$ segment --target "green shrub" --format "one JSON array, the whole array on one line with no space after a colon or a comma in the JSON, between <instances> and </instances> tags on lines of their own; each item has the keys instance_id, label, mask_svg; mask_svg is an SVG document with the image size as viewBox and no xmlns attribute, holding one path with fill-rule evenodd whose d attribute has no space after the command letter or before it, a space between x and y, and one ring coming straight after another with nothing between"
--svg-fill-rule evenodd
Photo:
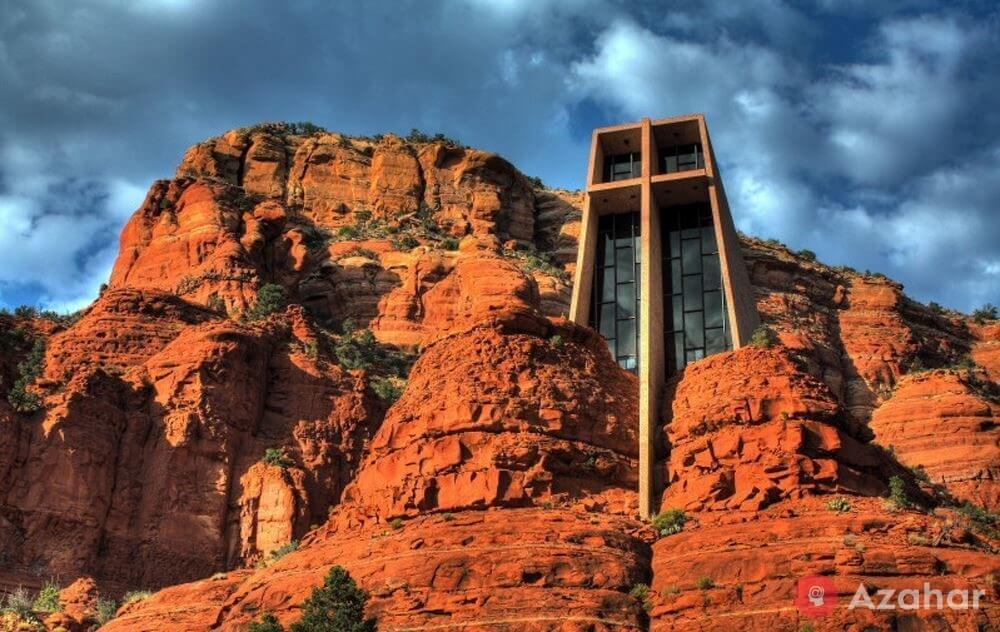
<instances>
[{"instance_id":1,"label":"green shrub","mask_svg":"<svg viewBox=\"0 0 1000 632\"><path fill-rule=\"evenodd\" d=\"M372 370L379 361L381 349L371 330L366 329L359 331L351 331L347 333L337 342L334 351L340 365L349 370L355 370L359 369Z\"/></svg>"},{"instance_id":2,"label":"green shrub","mask_svg":"<svg viewBox=\"0 0 1000 632\"><path fill-rule=\"evenodd\" d=\"M657 515L652 521L653 527L658 531L661 536L669 536L681 532L689 519L683 509L670 509Z\"/></svg>"},{"instance_id":3,"label":"green shrub","mask_svg":"<svg viewBox=\"0 0 1000 632\"><path fill-rule=\"evenodd\" d=\"M840 513L847 513L852 511L852 504L846 497L836 497L827 502L827 508L832 511Z\"/></svg>"},{"instance_id":4,"label":"green shrub","mask_svg":"<svg viewBox=\"0 0 1000 632\"><path fill-rule=\"evenodd\" d=\"M402 518L396 518L391 520L389 524L395 530L399 530L404 526L404 522Z\"/></svg>"},{"instance_id":5,"label":"green shrub","mask_svg":"<svg viewBox=\"0 0 1000 632\"><path fill-rule=\"evenodd\" d=\"M293 540L271 551L266 558L262 559L258 564L258 567L263 568L267 568L294 551L298 550L300 544L298 540Z\"/></svg>"},{"instance_id":6,"label":"green shrub","mask_svg":"<svg viewBox=\"0 0 1000 632\"><path fill-rule=\"evenodd\" d=\"M410 235L403 235L391 238L391 243L396 250L405 251L409 251L421 244L417 239Z\"/></svg>"},{"instance_id":7,"label":"green shrub","mask_svg":"<svg viewBox=\"0 0 1000 632\"><path fill-rule=\"evenodd\" d=\"M47 581L39 591L33 604L33 609L37 612L52 613L61 611L59 595L61 589L59 585L52 581Z\"/></svg>"},{"instance_id":8,"label":"green shrub","mask_svg":"<svg viewBox=\"0 0 1000 632\"><path fill-rule=\"evenodd\" d=\"M911 471L914 477L915 478L925 483L930 483L930 477L926 470L923 466L920 465L913 467L912 466Z\"/></svg>"},{"instance_id":9,"label":"green shrub","mask_svg":"<svg viewBox=\"0 0 1000 632\"><path fill-rule=\"evenodd\" d=\"M971 522L973 530L993 538L1000 538L1000 516L996 513L991 512L984 508L968 502L966 502L957 508L958 513L966 518Z\"/></svg>"},{"instance_id":10,"label":"green shrub","mask_svg":"<svg viewBox=\"0 0 1000 632\"><path fill-rule=\"evenodd\" d=\"M754 331L750 339L749 344L756 347L763 348L772 348L780 344L780 339L773 329L767 326L762 324Z\"/></svg>"},{"instance_id":11,"label":"green shrub","mask_svg":"<svg viewBox=\"0 0 1000 632\"><path fill-rule=\"evenodd\" d=\"M645 611L649 612L652 608L651 593L650 587L644 583L637 583L632 588L629 593L630 596L638 601Z\"/></svg>"},{"instance_id":12,"label":"green shrub","mask_svg":"<svg viewBox=\"0 0 1000 632\"><path fill-rule=\"evenodd\" d=\"M909 508L911 504L906 493L904 480L899 476L892 476L889 481L889 493L888 500L895 508L902 509Z\"/></svg>"},{"instance_id":13,"label":"green shrub","mask_svg":"<svg viewBox=\"0 0 1000 632\"><path fill-rule=\"evenodd\" d=\"M533 176L528 178L533 188L538 189L547 189L546 185L541 178L537 176Z\"/></svg>"},{"instance_id":14,"label":"green shrub","mask_svg":"<svg viewBox=\"0 0 1000 632\"><path fill-rule=\"evenodd\" d=\"M301 229L303 237L303 243L310 252L319 252L325 250L332 240L332 236L329 231L319 227L312 226L308 226Z\"/></svg>"},{"instance_id":15,"label":"green shrub","mask_svg":"<svg viewBox=\"0 0 1000 632\"><path fill-rule=\"evenodd\" d=\"M99 626L108 622L115 618L118 608L118 604L115 600L111 599L98 598L95 607L95 619Z\"/></svg>"},{"instance_id":16,"label":"green shrub","mask_svg":"<svg viewBox=\"0 0 1000 632\"><path fill-rule=\"evenodd\" d=\"M360 230L354 226L342 226L337 229L336 237L338 241L353 241L358 239L362 236Z\"/></svg>"},{"instance_id":17,"label":"green shrub","mask_svg":"<svg viewBox=\"0 0 1000 632\"><path fill-rule=\"evenodd\" d=\"M943 315L947 313L945 309L938 303L934 301L928 302L928 309L933 312L937 314Z\"/></svg>"},{"instance_id":18,"label":"green shrub","mask_svg":"<svg viewBox=\"0 0 1000 632\"><path fill-rule=\"evenodd\" d=\"M8 395L8 400L14 409L23 413L31 413L40 409L42 404L41 398L35 393L28 389L44 371L46 344L44 339L40 337L35 340L31 350L24 360L17 364L18 376Z\"/></svg>"},{"instance_id":19,"label":"green shrub","mask_svg":"<svg viewBox=\"0 0 1000 632\"><path fill-rule=\"evenodd\" d=\"M129 604L144 600L152 596L152 591L146 590L137 590L126 592L122 599L123 606Z\"/></svg>"},{"instance_id":20,"label":"green shrub","mask_svg":"<svg viewBox=\"0 0 1000 632\"><path fill-rule=\"evenodd\" d=\"M697 581L697 585L699 589L704 590L708 590L715 587L715 583L713 579L706 576L701 576Z\"/></svg>"},{"instance_id":21,"label":"green shrub","mask_svg":"<svg viewBox=\"0 0 1000 632\"><path fill-rule=\"evenodd\" d=\"M396 402L402 395L406 385L400 385L396 379L385 377L376 377L372 383L372 389L378 398L390 404Z\"/></svg>"},{"instance_id":22,"label":"green shrub","mask_svg":"<svg viewBox=\"0 0 1000 632\"><path fill-rule=\"evenodd\" d=\"M1000 315L998 315L998 307L990 303L986 303L985 305L973 311L972 318L978 324L983 324L987 321L997 320Z\"/></svg>"},{"instance_id":23,"label":"green shrub","mask_svg":"<svg viewBox=\"0 0 1000 632\"><path fill-rule=\"evenodd\" d=\"M279 284L269 283L262 286L258 292L257 302L254 305L248 312L247 316L249 320L257 320L265 318L280 311L285 307L286 301L284 288Z\"/></svg>"},{"instance_id":24,"label":"green shrub","mask_svg":"<svg viewBox=\"0 0 1000 632\"><path fill-rule=\"evenodd\" d=\"M20 586L7 596L6 600L2 602L3 606L0 610L16 614L19 618L27 620L34 620L35 618L33 606L34 600L30 593L26 588Z\"/></svg>"},{"instance_id":25,"label":"green shrub","mask_svg":"<svg viewBox=\"0 0 1000 632\"><path fill-rule=\"evenodd\" d=\"M26 320L30 320L35 319L38 315L38 311L35 307L27 305L22 305L15 308L14 312L14 316L19 319Z\"/></svg>"},{"instance_id":26,"label":"green shrub","mask_svg":"<svg viewBox=\"0 0 1000 632\"><path fill-rule=\"evenodd\" d=\"M252 622L248 628L248 632L284 632L284 628L277 619L273 613L265 613L260 622Z\"/></svg>"},{"instance_id":27,"label":"green shrub","mask_svg":"<svg viewBox=\"0 0 1000 632\"><path fill-rule=\"evenodd\" d=\"M807 261L816 261L816 253L812 251L807 249L799 250L797 254L798 257Z\"/></svg>"},{"instance_id":28,"label":"green shrub","mask_svg":"<svg viewBox=\"0 0 1000 632\"><path fill-rule=\"evenodd\" d=\"M291 626L291 632L373 632L376 628L376 620L365 618L364 609L369 596L358 587L347 571L338 565L330 570L322 587L316 588L302 606L303 618Z\"/></svg>"},{"instance_id":29,"label":"green shrub","mask_svg":"<svg viewBox=\"0 0 1000 632\"><path fill-rule=\"evenodd\" d=\"M268 465L275 466L285 469L294 465L294 461L286 454L284 447L271 447L266 449L262 461Z\"/></svg>"},{"instance_id":30,"label":"green shrub","mask_svg":"<svg viewBox=\"0 0 1000 632\"><path fill-rule=\"evenodd\" d=\"M556 334L549 338L549 342L553 347L559 348L563 346L564 340L561 335Z\"/></svg>"},{"instance_id":31,"label":"green shrub","mask_svg":"<svg viewBox=\"0 0 1000 632\"><path fill-rule=\"evenodd\" d=\"M457 238L448 237L441 240L441 248L448 251L455 251L459 249L460 242Z\"/></svg>"},{"instance_id":32,"label":"green shrub","mask_svg":"<svg viewBox=\"0 0 1000 632\"><path fill-rule=\"evenodd\" d=\"M380 259L377 253L370 249L359 247L355 247L336 258L341 259L356 257L361 257L379 262Z\"/></svg>"}]
</instances>

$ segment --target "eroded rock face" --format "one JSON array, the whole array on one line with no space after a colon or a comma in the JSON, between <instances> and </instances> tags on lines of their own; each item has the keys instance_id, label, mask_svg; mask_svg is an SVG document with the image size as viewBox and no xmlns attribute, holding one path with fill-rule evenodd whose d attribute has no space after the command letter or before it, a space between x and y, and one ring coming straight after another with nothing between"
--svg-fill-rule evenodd
<instances>
[{"instance_id":1,"label":"eroded rock face","mask_svg":"<svg viewBox=\"0 0 1000 632\"><path fill-rule=\"evenodd\" d=\"M470 250L491 252L498 270L481 277L506 282L502 244L549 256L563 270L571 266L579 223L578 200L570 193L533 189L531 183L510 164L494 154L437 142L412 144L390 135L376 142L333 134L296 135L272 127L262 131L236 130L190 149L174 180L157 183L122 233L120 253L111 278L111 287L153 289L177 294L190 301L236 312L253 304L257 290L264 282L278 282L322 319L338 323L347 318L381 324L376 330L382 341L418 345L437 333L442 323L434 322L433 292L424 306L424 295L440 282L463 283L450 277ZM569 301L568 275L535 270L531 274L542 289L543 307L555 316L567 312ZM480 245L456 252L446 240L467 237Z\"/></svg>"},{"instance_id":2,"label":"eroded rock face","mask_svg":"<svg viewBox=\"0 0 1000 632\"><path fill-rule=\"evenodd\" d=\"M13 568L41 568L51 576L70 576L84 572L128 586L156 586L206 574L252 560L321 522L358 465L364 444L380 420L380 409L361 376L351 375L322 356L312 359L302 352L305 325L301 310L289 309L290 326L277 321L249 326L218 320L183 328L174 340L118 376L99 368L85 368L46 397L46 411L21 422L21 450L4 463L10 485L4 490L0 534ZM286 447L292 466L275 476L289 483L288 506L277 512L272 505L278 491L270 478L256 466L268 447ZM140 359L142 354L109 355L116 367ZM287 522L277 529L290 537L278 543L274 523L283 515ZM150 352L163 342L160 336L150 333ZM145 335L141 328L132 328L127 336Z\"/></svg>"},{"instance_id":3,"label":"eroded rock face","mask_svg":"<svg viewBox=\"0 0 1000 632\"><path fill-rule=\"evenodd\" d=\"M810 624L815 630L967 630L992 629L1000 619L1000 612L994 600L996 574L1000 568L1000 558L993 553L996 544L955 525L949 512L931 516L918 512L889 512L882 499L851 497L852 511L841 513L829 510L823 497L776 504L762 512L699 514L697 526L689 525L681 533L660 539L653 545L651 630L665 631L737 630L795 632ZM874 593L875 589L921 589L926 581L945 593L953 588L986 591L981 610L960 610L878 611L862 608L851 610L846 607L862 582ZM839 596L835 611L815 620L795 608L798 580L818 576L831 582Z\"/></svg>"},{"instance_id":4,"label":"eroded rock face","mask_svg":"<svg viewBox=\"0 0 1000 632\"><path fill-rule=\"evenodd\" d=\"M427 348L411 373L409 386L372 442L364 465L344 499L367 515L383 520L420 514L497 507L568 503L618 513L634 513L635 493L624 493L636 486L637 435L636 428L637 383L634 376L619 369L594 333L565 322L553 325L536 315L520 312L442 339Z\"/></svg>"},{"instance_id":5,"label":"eroded rock face","mask_svg":"<svg viewBox=\"0 0 1000 632\"><path fill-rule=\"evenodd\" d=\"M714 356L689 366L668 395L673 407L666 415L670 420L665 428L669 449L663 507L693 510L761 510L781 500L799 499L808 494L835 490L875 496L885 490L884 483L876 474L881 463L881 451L850 436L838 419L838 407L826 384L799 368L788 350L748 348Z\"/></svg>"},{"instance_id":6,"label":"eroded rock face","mask_svg":"<svg viewBox=\"0 0 1000 632\"><path fill-rule=\"evenodd\" d=\"M959 371L937 370L910 375L903 379L890 399L875 411L871 423L877 441L883 446L892 446L892 451L906 466L923 469L932 482L943 484L958 499L971 502L995 511L1000 509L1000 403L996 400L1000 390L990 387L982 375Z\"/></svg>"},{"instance_id":7,"label":"eroded rock face","mask_svg":"<svg viewBox=\"0 0 1000 632\"><path fill-rule=\"evenodd\" d=\"M648 545L628 532L637 526L629 520L597 514L582 514L560 509L509 509L501 511L470 511L417 518L397 528L374 527L312 534L300 551L290 554L265 571L232 573L225 578L169 588L134 606L125 608L106 628L110 632L139 629L169 631L240 630L269 610L286 624L298 620L300 606L333 565L343 565L370 595L369 614L379 620L379 629L430 629L442 625L488 630L619 630L636 631L644 629L644 612L628 593L632 586L645 579L642 571L648 563Z\"/></svg>"}]
</instances>

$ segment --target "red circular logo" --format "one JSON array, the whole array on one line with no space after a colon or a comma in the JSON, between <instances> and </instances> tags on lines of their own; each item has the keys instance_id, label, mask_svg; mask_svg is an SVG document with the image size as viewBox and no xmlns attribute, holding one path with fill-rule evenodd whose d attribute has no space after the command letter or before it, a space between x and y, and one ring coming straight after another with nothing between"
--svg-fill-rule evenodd
<instances>
[{"instance_id":1,"label":"red circular logo","mask_svg":"<svg viewBox=\"0 0 1000 632\"><path fill-rule=\"evenodd\" d=\"M797 592L795 602L798 609L802 614L814 618L822 617L829 614L835 609L837 602L837 593L831 578L820 576L812 576L799 579L797 586Z\"/></svg>"}]
</instances>

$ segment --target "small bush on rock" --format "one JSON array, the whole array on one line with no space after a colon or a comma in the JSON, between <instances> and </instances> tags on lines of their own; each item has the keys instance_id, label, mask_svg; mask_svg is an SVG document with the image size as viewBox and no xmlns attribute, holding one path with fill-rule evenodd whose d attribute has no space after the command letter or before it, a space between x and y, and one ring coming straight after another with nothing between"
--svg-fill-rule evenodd
<instances>
[{"instance_id":1,"label":"small bush on rock","mask_svg":"<svg viewBox=\"0 0 1000 632\"><path fill-rule=\"evenodd\" d=\"M45 583L39 592L32 606L36 612L52 613L61 611L61 606L59 598L60 586L52 580Z\"/></svg>"},{"instance_id":2,"label":"small bush on rock","mask_svg":"<svg viewBox=\"0 0 1000 632\"><path fill-rule=\"evenodd\" d=\"M95 619L99 626L108 622L115 618L118 608L118 604L115 600L111 599L98 598L95 609Z\"/></svg>"},{"instance_id":3,"label":"small bush on rock","mask_svg":"<svg viewBox=\"0 0 1000 632\"><path fill-rule=\"evenodd\" d=\"M40 409L43 404L38 394L28 389L44 371L46 344L44 338L36 338L32 348L27 357L17 365L18 377L8 395L8 400L14 409L23 413L31 413Z\"/></svg>"},{"instance_id":4,"label":"small bush on rock","mask_svg":"<svg viewBox=\"0 0 1000 632\"><path fill-rule=\"evenodd\" d=\"M123 605L129 604L144 600L152 596L152 591L146 590L137 590L133 591L130 591L125 594L122 599Z\"/></svg>"},{"instance_id":5,"label":"small bush on rock","mask_svg":"<svg viewBox=\"0 0 1000 632\"><path fill-rule=\"evenodd\" d=\"M773 329L765 325L761 325L752 334L749 344L756 347L763 348L772 348L780 344L780 339Z\"/></svg>"},{"instance_id":6,"label":"small bush on rock","mask_svg":"<svg viewBox=\"0 0 1000 632\"><path fill-rule=\"evenodd\" d=\"M284 632L284 629L275 616L271 613L265 613L260 622L252 622L248 628L248 632Z\"/></svg>"},{"instance_id":7,"label":"small bush on rock","mask_svg":"<svg viewBox=\"0 0 1000 632\"><path fill-rule=\"evenodd\" d=\"M277 284L269 283L262 286L258 292L257 301L247 314L248 320L260 320L278 312L284 308L286 303L285 292L284 288Z\"/></svg>"},{"instance_id":8,"label":"small bush on rock","mask_svg":"<svg viewBox=\"0 0 1000 632\"><path fill-rule=\"evenodd\" d=\"M889 486L890 492L888 497L888 501L893 508L900 509L904 509L912 506L908 498L905 489L905 482L900 476L892 476L889 481Z\"/></svg>"},{"instance_id":9,"label":"small bush on rock","mask_svg":"<svg viewBox=\"0 0 1000 632\"><path fill-rule=\"evenodd\" d=\"M649 612L652 608L651 595L650 587L644 583L638 583L633 586L629 593L629 595L638 601L645 611Z\"/></svg>"},{"instance_id":10,"label":"small bush on rock","mask_svg":"<svg viewBox=\"0 0 1000 632\"><path fill-rule=\"evenodd\" d=\"M849 500L844 497L836 497L827 502L827 508L832 511L839 513L846 513L852 511L852 506Z\"/></svg>"},{"instance_id":11,"label":"small bush on rock","mask_svg":"<svg viewBox=\"0 0 1000 632\"><path fill-rule=\"evenodd\" d=\"M262 461L268 465L279 467L285 469L294 465L294 461L287 455L283 447L272 447L266 449Z\"/></svg>"},{"instance_id":12,"label":"small bush on rock","mask_svg":"<svg viewBox=\"0 0 1000 632\"><path fill-rule=\"evenodd\" d=\"M689 518L683 510L679 509L670 509L661 513L654 518L652 522L655 529L663 536L673 535L682 531Z\"/></svg>"},{"instance_id":13,"label":"small bush on rock","mask_svg":"<svg viewBox=\"0 0 1000 632\"><path fill-rule=\"evenodd\" d=\"M973 311L972 318L978 324L983 324L988 321L996 320L1000 317L997 306L990 303L988 303Z\"/></svg>"}]
</instances>

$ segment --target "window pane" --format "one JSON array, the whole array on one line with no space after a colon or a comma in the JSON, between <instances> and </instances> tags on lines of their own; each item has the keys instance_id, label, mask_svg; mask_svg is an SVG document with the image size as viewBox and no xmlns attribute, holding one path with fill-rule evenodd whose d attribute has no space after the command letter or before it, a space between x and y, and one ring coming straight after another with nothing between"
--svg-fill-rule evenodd
<instances>
[{"instance_id":1,"label":"window pane","mask_svg":"<svg viewBox=\"0 0 1000 632\"><path fill-rule=\"evenodd\" d=\"M614 241L611 232L604 232L599 236L602 246L602 261L604 266L610 266L614 260Z\"/></svg>"},{"instance_id":2,"label":"window pane","mask_svg":"<svg viewBox=\"0 0 1000 632\"><path fill-rule=\"evenodd\" d=\"M616 264L619 283L631 281L634 279L634 262L631 248L619 248L616 252Z\"/></svg>"},{"instance_id":3,"label":"window pane","mask_svg":"<svg viewBox=\"0 0 1000 632\"><path fill-rule=\"evenodd\" d=\"M680 254L680 235L679 231L671 231L669 235L669 244L668 257L678 257Z\"/></svg>"},{"instance_id":4,"label":"window pane","mask_svg":"<svg viewBox=\"0 0 1000 632\"><path fill-rule=\"evenodd\" d=\"M635 355L636 341L635 321L630 319L628 320L619 320L617 324L618 341L618 355Z\"/></svg>"},{"instance_id":5,"label":"window pane","mask_svg":"<svg viewBox=\"0 0 1000 632\"><path fill-rule=\"evenodd\" d=\"M617 312L618 318L635 317L635 283L626 283L617 286Z\"/></svg>"},{"instance_id":6,"label":"window pane","mask_svg":"<svg viewBox=\"0 0 1000 632\"><path fill-rule=\"evenodd\" d=\"M685 362L685 352L684 348L685 346L683 333L678 333L674 335L675 355L675 362L677 367L680 368L684 366Z\"/></svg>"},{"instance_id":7,"label":"window pane","mask_svg":"<svg viewBox=\"0 0 1000 632\"><path fill-rule=\"evenodd\" d=\"M726 350L724 331L720 328L715 329L707 329L705 333L706 339L706 354L713 354L722 352Z\"/></svg>"},{"instance_id":8,"label":"window pane","mask_svg":"<svg viewBox=\"0 0 1000 632\"><path fill-rule=\"evenodd\" d=\"M721 291L713 291L711 292L705 292L704 296L705 304L705 327L723 327L723 315Z\"/></svg>"},{"instance_id":9,"label":"window pane","mask_svg":"<svg viewBox=\"0 0 1000 632\"><path fill-rule=\"evenodd\" d=\"M607 344L612 357L616 357L616 344L614 338L607 340Z\"/></svg>"},{"instance_id":10,"label":"window pane","mask_svg":"<svg viewBox=\"0 0 1000 632\"><path fill-rule=\"evenodd\" d=\"M665 167L664 172L669 173L678 172L678 167L677 160L676 156L670 156L668 155L665 159Z\"/></svg>"},{"instance_id":11,"label":"window pane","mask_svg":"<svg viewBox=\"0 0 1000 632\"><path fill-rule=\"evenodd\" d=\"M704 332L702 312L687 312L685 315L685 333L686 345L687 349L696 348L704 347Z\"/></svg>"},{"instance_id":12,"label":"window pane","mask_svg":"<svg viewBox=\"0 0 1000 632\"><path fill-rule=\"evenodd\" d=\"M702 259L704 279L704 286L706 290L721 289L720 267L720 263L718 255L713 254L704 256Z\"/></svg>"},{"instance_id":13,"label":"window pane","mask_svg":"<svg viewBox=\"0 0 1000 632\"><path fill-rule=\"evenodd\" d=\"M689 240L685 239L682 243L683 263L683 272L685 275L699 272L701 271L701 261L700 240L694 239Z\"/></svg>"},{"instance_id":14,"label":"window pane","mask_svg":"<svg viewBox=\"0 0 1000 632\"><path fill-rule=\"evenodd\" d=\"M611 302L615 301L614 272L613 268L604 268L599 272L602 278L601 283L602 290L601 293L601 302Z\"/></svg>"},{"instance_id":15,"label":"window pane","mask_svg":"<svg viewBox=\"0 0 1000 632\"><path fill-rule=\"evenodd\" d=\"M690 363L702 359L704 356L704 349L694 349L686 351L686 359L688 363Z\"/></svg>"},{"instance_id":16,"label":"window pane","mask_svg":"<svg viewBox=\"0 0 1000 632\"><path fill-rule=\"evenodd\" d=\"M702 229L702 250L703 254L716 253L716 242L714 228L711 226L704 226Z\"/></svg>"},{"instance_id":17,"label":"window pane","mask_svg":"<svg viewBox=\"0 0 1000 632\"><path fill-rule=\"evenodd\" d=\"M615 306L612 302L601 306L600 319L600 334L606 338L613 339L615 336L614 322L615 324Z\"/></svg>"},{"instance_id":18,"label":"window pane","mask_svg":"<svg viewBox=\"0 0 1000 632\"><path fill-rule=\"evenodd\" d=\"M702 285L700 276L685 276L683 280L684 286L683 299L684 297L684 308L686 311L691 310L698 310L702 309Z\"/></svg>"},{"instance_id":19,"label":"window pane","mask_svg":"<svg viewBox=\"0 0 1000 632\"><path fill-rule=\"evenodd\" d=\"M668 325L672 325L671 330L674 331L683 331L683 301L681 295L675 295L670 300L672 307L672 312L671 321Z\"/></svg>"}]
</instances>

